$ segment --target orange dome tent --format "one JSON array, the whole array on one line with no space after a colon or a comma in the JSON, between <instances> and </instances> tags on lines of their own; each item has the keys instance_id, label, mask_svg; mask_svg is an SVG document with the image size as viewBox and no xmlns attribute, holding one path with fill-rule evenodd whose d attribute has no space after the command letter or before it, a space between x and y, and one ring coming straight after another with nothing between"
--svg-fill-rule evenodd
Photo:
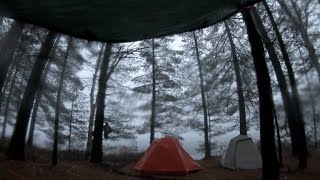
<instances>
[{"instance_id":1,"label":"orange dome tent","mask_svg":"<svg viewBox=\"0 0 320 180\"><path fill-rule=\"evenodd\" d=\"M147 150L145 152L141 158L136 163L133 168L138 171L142 174L152 174L179 175L183 175L187 174L192 171L195 171L201 169L201 166L193 160L191 156L186 152L180 144L178 140L171 136L167 136L160 139L154 140Z\"/></svg>"}]
</instances>

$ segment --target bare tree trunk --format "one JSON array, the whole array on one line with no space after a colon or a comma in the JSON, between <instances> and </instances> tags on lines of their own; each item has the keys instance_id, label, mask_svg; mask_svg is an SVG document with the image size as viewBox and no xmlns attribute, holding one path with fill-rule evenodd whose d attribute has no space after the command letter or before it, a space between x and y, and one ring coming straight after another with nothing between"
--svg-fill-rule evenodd
<instances>
[{"instance_id":1,"label":"bare tree trunk","mask_svg":"<svg viewBox=\"0 0 320 180\"><path fill-rule=\"evenodd\" d=\"M53 32L49 32L47 35L45 40L41 47L40 52L32 70L30 77L27 84L17 117L17 119L13 133L7 153L8 159L20 160L24 160L25 156L25 141L28 124L36 93L40 85L41 76L46 64L48 60L48 56L52 48L57 33Z\"/></svg>"},{"instance_id":2,"label":"bare tree trunk","mask_svg":"<svg viewBox=\"0 0 320 180\"><path fill-rule=\"evenodd\" d=\"M233 62L234 69L236 78L237 88L238 99L240 119L240 134L243 135L247 135L246 118L245 105L243 93L241 77L240 72L240 68L239 63L236 52L236 48L232 38L231 32L227 22L225 20L224 25L225 25L228 37L231 47L231 51Z\"/></svg>"},{"instance_id":3,"label":"bare tree trunk","mask_svg":"<svg viewBox=\"0 0 320 180\"><path fill-rule=\"evenodd\" d=\"M295 119L294 112L292 111L294 108L293 104L292 104L289 92L284 74L282 70L281 65L279 60L275 49L271 40L268 36L267 32L259 15L256 11L255 8L251 8L254 15L256 21L257 27L259 30L262 37L262 39L268 52L275 72L278 83L279 88L281 93L285 111L288 121L289 128L291 137L292 147L292 154L297 155L299 147L296 127L297 125L297 119Z\"/></svg>"},{"instance_id":4,"label":"bare tree trunk","mask_svg":"<svg viewBox=\"0 0 320 180\"><path fill-rule=\"evenodd\" d=\"M112 45L111 43L107 43L106 47L102 61L100 73L99 78L99 84L96 101L97 106L96 107L95 125L93 135L93 141L90 161L94 163L100 163L102 160L102 143L103 127L104 119L105 99L107 86L108 70L109 65L110 61L110 57L112 52Z\"/></svg>"},{"instance_id":5,"label":"bare tree trunk","mask_svg":"<svg viewBox=\"0 0 320 180\"><path fill-rule=\"evenodd\" d=\"M72 102L71 112L71 116L69 124L69 133L68 142L69 140L68 148L69 154L71 151L71 144L72 130L73 115L73 112L74 102Z\"/></svg>"},{"instance_id":6,"label":"bare tree trunk","mask_svg":"<svg viewBox=\"0 0 320 180\"><path fill-rule=\"evenodd\" d=\"M317 139L317 133L316 114L315 110L316 104L314 100L314 98L311 90L310 83L307 73L304 75L306 76L307 88L309 94L309 98L311 103L312 113L314 129L314 146L316 147L318 146ZM304 65L303 68L306 73L306 69Z\"/></svg>"},{"instance_id":7,"label":"bare tree trunk","mask_svg":"<svg viewBox=\"0 0 320 180\"><path fill-rule=\"evenodd\" d=\"M27 141L27 145L30 147L34 146L33 145L34 134L35 126L37 118L37 114L38 110L42 97L45 84L45 81L49 72L51 65L51 61L49 61L46 66L44 71L40 82L40 86L36 94L36 98L32 112L31 120L30 125L29 133ZM52 49L51 54L57 47L59 42L60 36L59 34L54 44Z\"/></svg>"},{"instance_id":8,"label":"bare tree trunk","mask_svg":"<svg viewBox=\"0 0 320 180\"><path fill-rule=\"evenodd\" d=\"M155 115L156 97L156 65L155 54L155 50L154 39L152 39L152 100L151 109L150 126L150 145L154 139L155 133Z\"/></svg>"},{"instance_id":9,"label":"bare tree trunk","mask_svg":"<svg viewBox=\"0 0 320 180\"><path fill-rule=\"evenodd\" d=\"M251 45L251 52L253 57L254 63L257 79L257 83L259 94L260 118L260 128L261 150L262 158L263 162L262 176L262 180L279 179L279 173L277 156L276 152L274 135L273 112L272 110L273 106L272 91L271 86L270 79L266 62L262 40L259 34L256 29L253 19L249 11L245 10L246 11L242 11L242 15L247 28L248 37Z\"/></svg>"},{"instance_id":10,"label":"bare tree trunk","mask_svg":"<svg viewBox=\"0 0 320 180\"><path fill-rule=\"evenodd\" d=\"M22 74L21 76L21 80L20 82L18 91L17 96L17 108L16 110L18 114L18 112L20 107L21 97L23 90L23 84L26 71L24 68L21 73Z\"/></svg>"},{"instance_id":11,"label":"bare tree trunk","mask_svg":"<svg viewBox=\"0 0 320 180\"><path fill-rule=\"evenodd\" d=\"M18 69L16 68L12 81L10 87L8 97L6 99L6 104L4 114L4 119L3 123L2 134L1 139L4 140L5 138L6 131L6 127L8 119L8 115L9 111L11 98L13 90L17 75Z\"/></svg>"},{"instance_id":12,"label":"bare tree trunk","mask_svg":"<svg viewBox=\"0 0 320 180\"><path fill-rule=\"evenodd\" d=\"M92 134L93 128L94 114L96 109L95 98L94 100L95 93L94 93L98 75L98 73L102 59L102 56L104 52L105 45L104 43L101 47L101 48L97 61L94 74L93 77L92 85L90 93L90 114L89 121L87 141L86 152L86 157L88 160L91 154L92 144Z\"/></svg>"},{"instance_id":13,"label":"bare tree trunk","mask_svg":"<svg viewBox=\"0 0 320 180\"><path fill-rule=\"evenodd\" d=\"M199 71L200 85L202 101L202 105L204 116L204 128L205 152L205 158L209 158L211 153L211 148L209 143L208 132L208 125L206 101L205 96L205 92L203 80L202 68L200 58L198 47L197 39L194 31L193 30L193 35L195 43L195 47L197 59L198 67Z\"/></svg>"},{"instance_id":14,"label":"bare tree trunk","mask_svg":"<svg viewBox=\"0 0 320 180\"><path fill-rule=\"evenodd\" d=\"M278 144L278 149L279 163L279 167L282 168L283 166L282 148L281 138L280 133L278 121L277 117L277 113L275 108L273 108L274 118L275 123L276 127L277 138Z\"/></svg>"},{"instance_id":15,"label":"bare tree trunk","mask_svg":"<svg viewBox=\"0 0 320 180\"><path fill-rule=\"evenodd\" d=\"M12 65L11 65L8 72L9 72L7 78L6 76L6 80L3 87L3 91L1 92L0 90L0 115L2 111L2 108L3 102L5 98L4 99L5 90L6 90L9 83L9 79L10 80L13 73L14 66Z\"/></svg>"},{"instance_id":16,"label":"bare tree trunk","mask_svg":"<svg viewBox=\"0 0 320 180\"><path fill-rule=\"evenodd\" d=\"M54 137L53 148L52 161L52 165L55 166L57 165L58 157L58 140L59 128L60 114L61 98L63 86L63 84L65 77L65 73L67 65L68 59L70 52L71 47L72 49L72 37L70 37L69 40L67 47L67 48L63 61L63 63L60 77L58 90L57 94L57 98L55 108L55 112L54 131Z\"/></svg>"},{"instance_id":17,"label":"bare tree trunk","mask_svg":"<svg viewBox=\"0 0 320 180\"><path fill-rule=\"evenodd\" d=\"M310 39L306 28L304 25L303 20L302 22L301 12L297 7L295 3L291 1L292 3L293 8L297 15L296 17L291 13L290 9L287 4L283 1L281 0L277 0L281 7L288 16L292 23L298 31L300 34L306 48L308 52L309 57L311 64L316 70L318 74L318 79L320 82L320 64L318 60L316 55L316 51Z\"/></svg>"},{"instance_id":18,"label":"bare tree trunk","mask_svg":"<svg viewBox=\"0 0 320 180\"><path fill-rule=\"evenodd\" d=\"M12 57L17 46L24 26L24 23L22 23L18 21L14 21L10 29L4 38L4 39L1 40L0 45L0 55L1 53L0 60L0 93L2 93L3 88L7 74L9 68L11 63L12 63Z\"/></svg>"},{"instance_id":19,"label":"bare tree trunk","mask_svg":"<svg viewBox=\"0 0 320 180\"><path fill-rule=\"evenodd\" d=\"M302 168L306 167L307 163L307 156L308 152L307 149L304 122L302 110L300 104L300 100L296 82L292 66L290 61L289 56L280 32L274 19L271 11L268 5L265 1L263 1L265 8L270 19L274 30L275 30L276 36L279 42L279 45L288 71L290 86L291 84L292 94L292 101L293 107L292 111L297 121L296 124L297 124L296 128L297 134L297 142L299 143L297 151L299 154L299 167ZM291 20L297 24L289 10L288 10L286 5L282 1L278 1L280 4L282 8L284 8L289 17L291 16ZM304 35L304 37L308 39L310 37ZM302 28L302 23L301 26ZM320 76L319 79L320 81Z\"/></svg>"},{"instance_id":20,"label":"bare tree trunk","mask_svg":"<svg viewBox=\"0 0 320 180\"><path fill-rule=\"evenodd\" d=\"M38 109L42 98L42 93L44 86L44 80L45 80L48 73L50 69L51 63L49 62L46 66L45 70L44 71L43 76L41 81L42 81L39 89L36 95L36 99L34 105L34 109L33 107L32 113L30 125L29 133L27 141L27 145L30 147L34 146L33 145L33 141L35 125L36 122Z\"/></svg>"}]
</instances>

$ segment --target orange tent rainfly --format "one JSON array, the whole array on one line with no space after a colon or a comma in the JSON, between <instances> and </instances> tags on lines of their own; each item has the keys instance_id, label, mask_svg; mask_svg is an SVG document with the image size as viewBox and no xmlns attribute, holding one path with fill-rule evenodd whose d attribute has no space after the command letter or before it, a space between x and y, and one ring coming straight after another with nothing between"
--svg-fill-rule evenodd
<instances>
[{"instance_id":1,"label":"orange tent rainfly","mask_svg":"<svg viewBox=\"0 0 320 180\"><path fill-rule=\"evenodd\" d=\"M147 150L145 152L141 158L136 163L133 168L138 171L142 174L153 174L174 175L183 175L187 174L192 171L195 171L201 169L201 166L193 160L191 156L186 152L180 144L178 140L171 136L167 136L160 139L154 140Z\"/></svg>"}]
</instances>

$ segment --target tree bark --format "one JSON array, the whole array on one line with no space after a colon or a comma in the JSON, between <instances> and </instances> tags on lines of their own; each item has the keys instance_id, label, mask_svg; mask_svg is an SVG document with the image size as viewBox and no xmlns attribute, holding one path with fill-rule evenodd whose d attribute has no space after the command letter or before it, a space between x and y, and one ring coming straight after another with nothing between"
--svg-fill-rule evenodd
<instances>
[{"instance_id":1,"label":"tree bark","mask_svg":"<svg viewBox=\"0 0 320 180\"><path fill-rule=\"evenodd\" d=\"M273 108L274 118L275 123L276 127L277 139L278 145L278 149L279 163L279 167L282 168L283 166L282 148L281 138L280 133L278 121L277 117L277 113L275 108Z\"/></svg>"},{"instance_id":2,"label":"tree bark","mask_svg":"<svg viewBox=\"0 0 320 180\"><path fill-rule=\"evenodd\" d=\"M16 109L17 113L18 113L20 105L22 92L23 92L23 86L24 88L23 84L26 71L24 68L21 73L22 74L21 76L21 80L19 86L19 88L17 94L17 107Z\"/></svg>"},{"instance_id":3,"label":"tree bark","mask_svg":"<svg viewBox=\"0 0 320 180\"><path fill-rule=\"evenodd\" d=\"M54 131L54 137L53 148L52 161L52 165L55 166L57 165L58 157L58 140L59 128L60 114L61 98L63 86L63 84L65 77L65 73L67 65L68 59L70 52L71 47L72 49L72 37L70 37L68 43L67 48L63 61L63 63L60 77L58 90L57 94L57 98L55 108L55 112Z\"/></svg>"},{"instance_id":4,"label":"tree bark","mask_svg":"<svg viewBox=\"0 0 320 180\"><path fill-rule=\"evenodd\" d=\"M5 138L6 131L6 127L7 123L9 110L11 98L13 90L17 75L18 69L16 68L12 81L10 87L8 97L6 99L6 104L4 114L4 119L3 123L2 134L1 139L4 140Z\"/></svg>"},{"instance_id":5,"label":"tree bark","mask_svg":"<svg viewBox=\"0 0 320 180\"><path fill-rule=\"evenodd\" d=\"M94 114L96 109L95 98L94 100L95 92L95 88L97 80L98 74L99 69L101 64L102 58L102 56L104 52L105 44L102 44L97 61L94 74L93 76L92 85L90 93L90 114L89 121L87 141L86 152L86 156L87 160L89 158L91 154L92 144L92 134L93 128Z\"/></svg>"},{"instance_id":6,"label":"tree bark","mask_svg":"<svg viewBox=\"0 0 320 180\"><path fill-rule=\"evenodd\" d=\"M25 24L18 21L14 21L10 29L4 38L4 39L1 40L0 45L0 55L1 53L0 62L0 93L2 93L3 88L7 74L9 68L12 62L12 57L17 46L21 35L23 30L24 25Z\"/></svg>"},{"instance_id":7,"label":"tree bark","mask_svg":"<svg viewBox=\"0 0 320 180\"><path fill-rule=\"evenodd\" d=\"M32 113L29 132L27 140L27 145L30 147L34 146L33 145L34 134L35 126L37 118L37 114L38 110L42 97L45 84L45 81L49 72L52 63L49 61L46 66L44 71L40 82L40 86L36 94L36 98L32 112ZM51 52L50 53L54 51L57 47L58 43L59 43L60 35L58 35L54 44Z\"/></svg>"},{"instance_id":8,"label":"tree bark","mask_svg":"<svg viewBox=\"0 0 320 180\"><path fill-rule=\"evenodd\" d=\"M193 35L195 43L195 47L197 59L198 68L199 72L200 84L201 93L202 101L202 105L204 116L204 131L205 149L205 158L209 158L211 153L211 148L209 143L208 132L209 132L208 129L207 109L206 105L205 92L203 81L202 67L201 65L199 52L198 47L197 39L194 31L193 30Z\"/></svg>"},{"instance_id":9,"label":"tree bark","mask_svg":"<svg viewBox=\"0 0 320 180\"><path fill-rule=\"evenodd\" d=\"M13 73L14 66L11 65L8 72L9 72L6 78L6 80L3 87L2 91L0 91L0 115L2 111L2 107L4 99L5 90L6 90L9 83L9 79L10 79Z\"/></svg>"},{"instance_id":10,"label":"tree bark","mask_svg":"<svg viewBox=\"0 0 320 180\"><path fill-rule=\"evenodd\" d=\"M154 139L155 135L155 115L156 97L156 65L155 54L155 50L154 39L152 39L152 100L151 109L150 126L150 145Z\"/></svg>"},{"instance_id":11,"label":"tree bark","mask_svg":"<svg viewBox=\"0 0 320 180\"><path fill-rule=\"evenodd\" d=\"M255 70L256 71L258 91L259 92L260 124L260 137L261 141L262 167L262 179L265 180L275 179L279 179L279 173L277 157L275 145L274 133L273 114L272 107L273 109L273 104L271 84L264 52L263 44L260 36L256 29L253 19L249 11L246 10L242 12L243 19L247 28L248 37L251 45L251 52L253 57Z\"/></svg>"},{"instance_id":12,"label":"tree bark","mask_svg":"<svg viewBox=\"0 0 320 180\"><path fill-rule=\"evenodd\" d=\"M69 154L71 151L71 144L72 130L73 115L73 112L74 102L72 102L71 112L71 116L69 124L69 133L68 142L69 140L68 148Z\"/></svg>"},{"instance_id":13,"label":"tree bark","mask_svg":"<svg viewBox=\"0 0 320 180\"><path fill-rule=\"evenodd\" d=\"M252 8L252 12L253 12L256 23L263 41L270 57L276 76L278 83L279 88L282 96L282 100L284 105L285 113L287 117L291 137L292 147L292 152L295 156L299 150L299 145L297 141L298 139L296 127L297 127L297 120L295 116L293 111L294 107L292 103L286 81L285 76L282 70L281 65L279 60L275 49L271 40L268 36L267 32L259 15L256 11L255 8Z\"/></svg>"},{"instance_id":14,"label":"tree bark","mask_svg":"<svg viewBox=\"0 0 320 180\"><path fill-rule=\"evenodd\" d=\"M246 118L245 105L243 93L241 77L240 72L240 68L239 63L236 52L236 48L234 42L232 38L231 32L227 22L225 20L224 25L225 25L228 37L231 47L231 51L234 69L236 78L237 88L238 99L240 119L240 134L243 135L247 135Z\"/></svg>"},{"instance_id":15,"label":"tree bark","mask_svg":"<svg viewBox=\"0 0 320 180\"><path fill-rule=\"evenodd\" d=\"M107 85L106 80L107 82L108 74L108 69L110 61L110 57L112 52L112 44L107 42L106 47L102 61L99 78L99 84L96 101L97 106L96 107L95 125L94 129L93 136L92 152L90 161L94 163L100 163L102 160L103 153L102 152L102 140L103 128L104 118L105 100Z\"/></svg>"},{"instance_id":16,"label":"tree bark","mask_svg":"<svg viewBox=\"0 0 320 180\"><path fill-rule=\"evenodd\" d=\"M45 70L44 71L43 76L42 78L40 87L36 95L36 98L32 112L31 120L30 125L29 133L27 141L27 145L30 147L34 146L33 145L34 132L38 109L42 98L43 93L42 93L44 86L44 80L45 80L50 69L51 63L49 62L46 66Z\"/></svg>"},{"instance_id":17,"label":"tree bark","mask_svg":"<svg viewBox=\"0 0 320 180\"><path fill-rule=\"evenodd\" d=\"M301 16L301 12L297 9L296 5L293 1L292 4L293 8L298 16L296 17L295 18L289 9L288 5L283 1L281 0L277 0L281 7L288 16L293 25L298 31L300 34L306 48L308 52L308 54L311 64L316 70L318 74L318 79L320 82L320 64L318 60L316 55L316 51L309 37L306 27L305 27Z\"/></svg>"},{"instance_id":18,"label":"tree bark","mask_svg":"<svg viewBox=\"0 0 320 180\"><path fill-rule=\"evenodd\" d=\"M310 83L307 73L305 74L306 78L307 88L309 94L309 98L311 103L312 113L314 129L314 146L316 147L318 146L317 139L317 128L316 119L317 119L315 110L316 104L314 100L314 98L311 90ZM306 69L304 65L303 68L306 73Z\"/></svg>"},{"instance_id":19,"label":"tree bark","mask_svg":"<svg viewBox=\"0 0 320 180\"><path fill-rule=\"evenodd\" d=\"M275 30L276 36L278 40L279 44L287 70L288 70L289 80L292 92L292 99L293 109L292 111L297 121L296 124L297 124L296 128L299 145L300 147L297 149L301 152L299 152L299 164L300 168L306 167L307 163L307 156L308 152L307 149L304 122L302 110L300 104L300 98L294 73L290 60L289 56L280 32L275 21L271 11L268 5L264 0L263 3L266 10L274 30ZM288 11L289 13L288 9L285 11Z\"/></svg>"},{"instance_id":20,"label":"tree bark","mask_svg":"<svg viewBox=\"0 0 320 180\"><path fill-rule=\"evenodd\" d=\"M36 93L40 85L41 76L46 64L48 60L48 56L52 48L57 33L53 32L49 32L47 35L45 40L41 47L40 52L35 63L33 68L25 90L23 98L20 105L19 112L17 116L17 119L13 133L7 153L8 159L19 160L24 160L25 156L24 151L25 153L25 139L28 126L28 123Z\"/></svg>"}]
</instances>

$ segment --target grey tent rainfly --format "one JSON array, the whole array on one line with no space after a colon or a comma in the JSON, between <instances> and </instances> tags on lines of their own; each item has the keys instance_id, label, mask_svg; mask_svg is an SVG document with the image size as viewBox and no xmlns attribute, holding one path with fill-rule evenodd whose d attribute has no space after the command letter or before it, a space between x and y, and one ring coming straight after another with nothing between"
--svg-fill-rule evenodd
<instances>
[{"instance_id":1,"label":"grey tent rainfly","mask_svg":"<svg viewBox=\"0 0 320 180\"><path fill-rule=\"evenodd\" d=\"M102 64L107 64L112 51L111 47L112 43L133 41L164 36L204 28L226 19L241 10L246 24L249 40L252 47L252 53L258 81L257 82L259 92L261 137L263 168L263 179L278 179L277 161L275 152L272 108L272 98L269 73L267 69L261 37L254 27L254 23L247 7L262 0L162 0L158 1L144 0L89 0L48 0L44 1L32 0L0 0L0 16L12 18L19 21L42 26L51 30L82 38L89 40L97 40L107 42L108 50L105 54ZM105 81L107 75L101 74L99 80L99 86L97 107L94 134L92 155L91 162L101 163L102 158L102 139L104 108L104 99L106 87ZM23 139L25 139L21 133L17 133L15 137L19 137L19 143L16 147L24 146ZM16 124L21 124L19 121L25 122L25 119L18 119ZM25 157L16 152L19 157Z\"/></svg>"},{"instance_id":2,"label":"grey tent rainfly","mask_svg":"<svg viewBox=\"0 0 320 180\"><path fill-rule=\"evenodd\" d=\"M153 0L91 0L47 0L43 1L35 0L0 0L0 16L4 16L45 27L52 30L87 39L111 42L119 42L140 40L162 36L204 28L223 20L236 13L243 7L251 5L262 0L165 0L161 0L157 1Z\"/></svg>"}]
</instances>

